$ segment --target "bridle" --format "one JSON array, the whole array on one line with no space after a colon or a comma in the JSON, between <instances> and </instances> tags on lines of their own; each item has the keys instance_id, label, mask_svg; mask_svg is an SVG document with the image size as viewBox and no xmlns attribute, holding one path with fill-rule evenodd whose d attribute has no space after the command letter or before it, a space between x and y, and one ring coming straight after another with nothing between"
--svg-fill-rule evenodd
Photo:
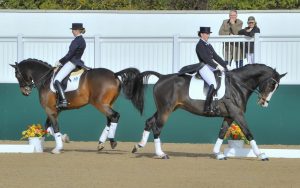
<instances>
[{"instance_id":1,"label":"bridle","mask_svg":"<svg viewBox=\"0 0 300 188\"><path fill-rule=\"evenodd\" d=\"M251 88L242 82L237 80L234 81L238 83L239 83L239 84L248 90L249 90L257 94L259 98L263 100L268 103L270 102L263 97L262 96L261 92L258 88L257 90L257 87L254 89ZM270 79L275 82L275 83L279 85L279 82L275 80L271 75L270 77L265 79L262 83L263 84L265 82L270 80Z\"/></svg>"},{"instance_id":2,"label":"bridle","mask_svg":"<svg viewBox=\"0 0 300 188\"><path fill-rule=\"evenodd\" d=\"M34 88L39 87L44 80L47 76L48 74L52 72L54 68L50 68L38 81L34 82L33 80L29 83L25 80L23 75L18 66L18 64L16 64L16 72L19 76L20 81L21 79L20 87L22 87L27 91L33 90L31 89Z\"/></svg>"}]
</instances>

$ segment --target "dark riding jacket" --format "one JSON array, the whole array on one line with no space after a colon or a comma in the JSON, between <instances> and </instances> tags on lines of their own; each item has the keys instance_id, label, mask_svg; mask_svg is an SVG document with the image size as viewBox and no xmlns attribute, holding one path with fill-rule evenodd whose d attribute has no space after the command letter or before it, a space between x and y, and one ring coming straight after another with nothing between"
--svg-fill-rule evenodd
<instances>
[{"instance_id":1,"label":"dark riding jacket","mask_svg":"<svg viewBox=\"0 0 300 188\"><path fill-rule=\"evenodd\" d=\"M86 47L86 43L84 39L80 34L79 36L75 37L75 38L71 43L69 47L69 51L68 52L64 57L59 60L59 62L63 64L63 65L69 61L78 66L80 66L84 65L84 63L81 59L82 56Z\"/></svg>"},{"instance_id":2,"label":"dark riding jacket","mask_svg":"<svg viewBox=\"0 0 300 188\"><path fill-rule=\"evenodd\" d=\"M201 39L200 39L196 47L196 51L200 64L206 64L216 69L217 65L213 60L214 60L218 63L223 67L226 69L226 64L222 58L218 55L210 44Z\"/></svg>"},{"instance_id":3,"label":"dark riding jacket","mask_svg":"<svg viewBox=\"0 0 300 188\"><path fill-rule=\"evenodd\" d=\"M241 29L238 33L239 35L243 35L251 37L254 37L255 33L260 33L260 29L256 26L254 26L252 30L249 32L246 31L250 28L248 27L247 27L243 29ZM250 42L250 53L254 53L254 42ZM248 53L248 41L245 45L245 52Z\"/></svg>"}]
</instances>

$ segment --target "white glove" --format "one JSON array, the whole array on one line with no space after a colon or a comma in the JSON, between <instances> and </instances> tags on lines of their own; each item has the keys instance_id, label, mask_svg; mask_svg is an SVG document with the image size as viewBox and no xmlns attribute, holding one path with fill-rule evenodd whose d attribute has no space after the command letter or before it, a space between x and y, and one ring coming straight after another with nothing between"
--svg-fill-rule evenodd
<instances>
[{"instance_id":1,"label":"white glove","mask_svg":"<svg viewBox=\"0 0 300 188\"><path fill-rule=\"evenodd\" d=\"M215 68L221 71L222 72L226 71L225 70L221 65L219 65Z\"/></svg>"},{"instance_id":2,"label":"white glove","mask_svg":"<svg viewBox=\"0 0 300 188\"><path fill-rule=\"evenodd\" d=\"M58 60L55 64L55 67L59 67L62 66L62 65Z\"/></svg>"},{"instance_id":3,"label":"white glove","mask_svg":"<svg viewBox=\"0 0 300 188\"><path fill-rule=\"evenodd\" d=\"M226 66L229 72L230 71L232 70L232 67L229 65Z\"/></svg>"}]
</instances>

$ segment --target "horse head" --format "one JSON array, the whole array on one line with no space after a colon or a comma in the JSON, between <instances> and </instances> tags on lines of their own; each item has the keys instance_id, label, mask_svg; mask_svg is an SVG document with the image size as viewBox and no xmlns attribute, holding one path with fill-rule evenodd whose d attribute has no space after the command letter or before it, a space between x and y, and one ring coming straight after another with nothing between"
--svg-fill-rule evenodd
<instances>
[{"instance_id":1,"label":"horse head","mask_svg":"<svg viewBox=\"0 0 300 188\"><path fill-rule=\"evenodd\" d=\"M258 104L262 106L263 107L267 107L269 102L270 101L272 96L278 87L279 85L280 79L286 75L288 73L285 73L280 75L274 68L272 76L267 77L266 79L261 82L260 83L258 87L259 87L259 95Z\"/></svg>"},{"instance_id":2,"label":"horse head","mask_svg":"<svg viewBox=\"0 0 300 188\"><path fill-rule=\"evenodd\" d=\"M29 96L32 91L32 89L34 86L33 80L31 76L28 72L28 71L23 70L22 66L20 66L16 61L15 64L16 65L10 64L14 69L15 67L15 77L17 78L20 88L21 91L23 95L28 96Z\"/></svg>"},{"instance_id":3,"label":"horse head","mask_svg":"<svg viewBox=\"0 0 300 188\"><path fill-rule=\"evenodd\" d=\"M34 59L28 59L24 60L19 63L15 62L15 64L10 64L14 69L15 67L15 77L17 78L22 94L26 96L30 95L31 92L33 87L42 85L49 77L53 71L53 67L49 64L40 60Z\"/></svg>"}]
</instances>

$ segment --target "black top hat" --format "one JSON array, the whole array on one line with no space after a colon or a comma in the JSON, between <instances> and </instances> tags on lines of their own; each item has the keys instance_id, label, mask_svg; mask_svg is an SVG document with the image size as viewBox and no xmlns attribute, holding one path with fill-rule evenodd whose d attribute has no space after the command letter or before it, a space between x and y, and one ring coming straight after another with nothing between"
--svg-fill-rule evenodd
<instances>
[{"instance_id":1,"label":"black top hat","mask_svg":"<svg viewBox=\"0 0 300 188\"><path fill-rule=\"evenodd\" d=\"M200 29L199 33L213 33L210 31L210 27L200 27Z\"/></svg>"},{"instance_id":2,"label":"black top hat","mask_svg":"<svg viewBox=\"0 0 300 188\"><path fill-rule=\"evenodd\" d=\"M72 23L72 28L69 29L76 30L83 30L86 28L83 28L83 24L81 23Z\"/></svg>"}]
</instances>

